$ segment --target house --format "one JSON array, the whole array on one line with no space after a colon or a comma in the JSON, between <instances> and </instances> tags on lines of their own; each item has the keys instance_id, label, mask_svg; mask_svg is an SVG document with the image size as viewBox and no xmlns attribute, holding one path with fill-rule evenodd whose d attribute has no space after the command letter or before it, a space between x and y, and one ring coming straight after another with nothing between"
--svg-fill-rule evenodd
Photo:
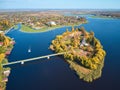
<instances>
[{"instance_id":1,"label":"house","mask_svg":"<svg viewBox=\"0 0 120 90\"><path fill-rule=\"evenodd\" d=\"M10 44L14 45L15 43L15 41L10 41Z\"/></svg>"},{"instance_id":2,"label":"house","mask_svg":"<svg viewBox=\"0 0 120 90\"><path fill-rule=\"evenodd\" d=\"M86 41L84 37L83 40L81 42L80 47L84 46L88 46L90 44L86 43Z\"/></svg>"},{"instance_id":3,"label":"house","mask_svg":"<svg viewBox=\"0 0 120 90\"><path fill-rule=\"evenodd\" d=\"M8 80L8 78L3 78L2 82L7 82Z\"/></svg>"},{"instance_id":4,"label":"house","mask_svg":"<svg viewBox=\"0 0 120 90\"><path fill-rule=\"evenodd\" d=\"M0 46L4 45L3 44L3 42L0 42Z\"/></svg>"},{"instance_id":5,"label":"house","mask_svg":"<svg viewBox=\"0 0 120 90\"><path fill-rule=\"evenodd\" d=\"M3 72L4 75L8 77L10 73L10 70L7 70Z\"/></svg>"},{"instance_id":6,"label":"house","mask_svg":"<svg viewBox=\"0 0 120 90\"><path fill-rule=\"evenodd\" d=\"M71 38L74 37L74 33L73 33L69 35Z\"/></svg>"},{"instance_id":7,"label":"house","mask_svg":"<svg viewBox=\"0 0 120 90\"><path fill-rule=\"evenodd\" d=\"M7 50L5 54L8 55L11 53L11 50L8 50L8 52Z\"/></svg>"},{"instance_id":8,"label":"house","mask_svg":"<svg viewBox=\"0 0 120 90\"><path fill-rule=\"evenodd\" d=\"M0 30L0 33L4 33L4 32Z\"/></svg>"},{"instance_id":9,"label":"house","mask_svg":"<svg viewBox=\"0 0 120 90\"><path fill-rule=\"evenodd\" d=\"M30 22L29 25L31 26L35 26L33 25L35 24Z\"/></svg>"},{"instance_id":10,"label":"house","mask_svg":"<svg viewBox=\"0 0 120 90\"><path fill-rule=\"evenodd\" d=\"M49 26L55 26L56 24L56 22L52 21L51 21L47 23Z\"/></svg>"}]
</instances>

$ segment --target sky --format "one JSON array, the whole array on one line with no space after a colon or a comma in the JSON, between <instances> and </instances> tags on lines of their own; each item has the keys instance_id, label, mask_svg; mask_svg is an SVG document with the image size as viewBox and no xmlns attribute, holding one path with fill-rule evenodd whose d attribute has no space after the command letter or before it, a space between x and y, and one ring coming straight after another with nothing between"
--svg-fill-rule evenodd
<instances>
[{"instance_id":1,"label":"sky","mask_svg":"<svg viewBox=\"0 0 120 90\"><path fill-rule=\"evenodd\" d=\"M120 0L0 0L0 9L120 9Z\"/></svg>"}]
</instances>

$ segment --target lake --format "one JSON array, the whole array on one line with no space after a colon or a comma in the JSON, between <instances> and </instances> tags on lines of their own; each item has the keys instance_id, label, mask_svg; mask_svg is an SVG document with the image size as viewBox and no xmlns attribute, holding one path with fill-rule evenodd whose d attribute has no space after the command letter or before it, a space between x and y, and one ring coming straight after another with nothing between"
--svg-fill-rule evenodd
<instances>
[{"instance_id":1,"label":"lake","mask_svg":"<svg viewBox=\"0 0 120 90\"><path fill-rule=\"evenodd\" d=\"M100 40L103 46L107 53L106 57L105 58L105 62L102 74L102 77L96 80L91 83L84 82L83 80L79 79L75 72L70 69L68 64L66 63L62 57L56 56L49 59L42 59L30 62L28 62L23 65L19 64L9 66L12 68L7 85L6 90L120 90L119 82L120 80L120 62L119 58L120 54L120 26L120 19L111 19L93 18L87 17L88 21L89 21L88 24L83 25L87 31L91 31L91 30L95 32L95 36ZM55 53L48 49L48 48L51 42L55 37L56 35L61 34L66 31L66 28L71 29L71 27L64 27L62 28L61 28L46 32L42 33L32 33L34 34L28 33L23 33L19 31L20 27L18 30L11 30L7 35L15 39L16 43L9 57L9 62L34 57L46 55ZM28 53L28 48L31 47L31 53Z\"/></svg>"}]
</instances>

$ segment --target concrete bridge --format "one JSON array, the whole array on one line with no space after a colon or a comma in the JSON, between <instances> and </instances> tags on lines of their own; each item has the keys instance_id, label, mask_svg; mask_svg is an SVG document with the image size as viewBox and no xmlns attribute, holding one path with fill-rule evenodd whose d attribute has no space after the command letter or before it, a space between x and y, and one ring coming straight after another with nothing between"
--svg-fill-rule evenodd
<instances>
[{"instance_id":1,"label":"concrete bridge","mask_svg":"<svg viewBox=\"0 0 120 90\"><path fill-rule=\"evenodd\" d=\"M6 34L12 30L15 26L14 26L9 29L7 31L6 29L4 33Z\"/></svg>"},{"instance_id":2,"label":"concrete bridge","mask_svg":"<svg viewBox=\"0 0 120 90\"><path fill-rule=\"evenodd\" d=\"M44 58L47 58L48 59L53 56L64 55L64 51L63 53L52 54L43 56L32 58L22 60L10 62L5 64L2 64L2 66L6 66L19 63L24 64L26 62L32 61Z\"/></svg>"}]
</instances>

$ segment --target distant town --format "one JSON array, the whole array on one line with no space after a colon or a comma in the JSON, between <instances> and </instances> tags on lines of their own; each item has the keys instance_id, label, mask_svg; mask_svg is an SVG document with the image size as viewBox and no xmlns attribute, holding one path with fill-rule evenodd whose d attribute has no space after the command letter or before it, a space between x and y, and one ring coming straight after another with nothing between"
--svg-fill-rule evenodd
<instances>
[{"instance_id":1,"label":"distant town","mask_svg":"<svg viewBox=\"0 0 120 90\"><path fill-rule=\"evenodd\" d=\"M49 27L54 27L67 26L78 25L84 23L88 22L87 21L86 18L82 17L74 16L67 16L60 14L60 12L58 13L54 11L42 11L38 12L7 12L0 14L0 30L4 30L3 31L10 28L11 26L16 25L19 23L21 23L23 26L22 30L26 32L32 32L33 30L33 33L36 29L37 32L37 30L42 31L46 29L49 29Z\"/></svg>"}]
</instances>

